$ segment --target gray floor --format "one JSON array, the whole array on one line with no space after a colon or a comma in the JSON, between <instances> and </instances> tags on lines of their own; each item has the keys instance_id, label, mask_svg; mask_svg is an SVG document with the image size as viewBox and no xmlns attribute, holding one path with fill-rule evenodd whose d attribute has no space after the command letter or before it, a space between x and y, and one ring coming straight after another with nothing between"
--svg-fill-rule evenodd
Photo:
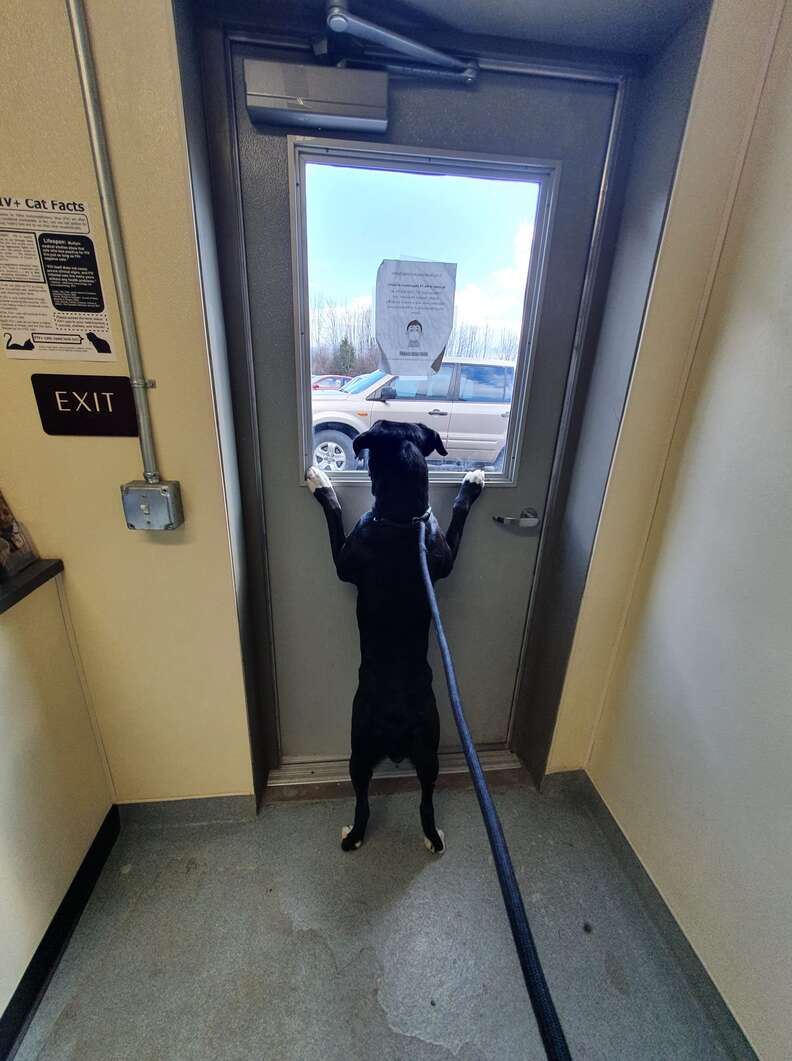
<instances>
[{"instance_id":1,"label":"gray floor","mask_svg":"<svg viewBox=\"0 0 792 1061\"><path fill-rule=\"evenodd\" d=\"M17 1061L354 1061L544 1059L524 990L475 798L470 789L438 792L438 822L445 830L449 849L440 859L427 854L420 841L415 793L374 797L369 835L361 851L346 856L338 847L339 828L350 818L350 800L269 805L255 822L125 827L17 1057ZM544 965L575 1059L695 1061L733 1057L616 853L585 801L569 790L541 797L528 788L510 787L495 793Z\"/></svg>"}]
</instances>

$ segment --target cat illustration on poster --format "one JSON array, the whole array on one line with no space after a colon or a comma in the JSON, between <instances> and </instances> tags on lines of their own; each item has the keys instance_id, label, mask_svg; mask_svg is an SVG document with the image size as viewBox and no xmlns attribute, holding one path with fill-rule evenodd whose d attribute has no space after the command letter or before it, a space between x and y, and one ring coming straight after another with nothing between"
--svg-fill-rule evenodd
<instances>
[{"instance_id":1,"label":"cat illustration on poster","mask_svg":"<svg viewBox=\"0 0 792 1061\"><path fill-rule=\"evenodd\" d=\"M4 332L3 335L6 340L5 349L8 350L33 350L35 347L32 341L32 337L30 337L21 344L12 341L12 334L9 332Z\"/></svg>"},{"instance_id":2,"label":"cat illustration on poster","mask_svg":"<svg viewBox=\"0 0 792 1061\"><path fill-rule=\"evenodd\" d=\"M89 330L86 334L86 338L90 341L97 353L108 354L112 352L111 347L108 341Z\"/></svg>"}]
</instances>

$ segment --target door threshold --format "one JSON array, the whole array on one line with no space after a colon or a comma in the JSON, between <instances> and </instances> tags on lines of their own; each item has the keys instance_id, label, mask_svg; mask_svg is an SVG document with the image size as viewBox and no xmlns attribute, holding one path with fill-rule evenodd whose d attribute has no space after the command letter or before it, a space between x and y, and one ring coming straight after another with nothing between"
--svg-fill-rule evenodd
<instances>
[{"instance_id":1,"label":"door threshold","mask_svg":"<svg viewBox=\"0 0 792 1061\"><path fill-rule=\"evenodd\" d=\"M317 760L293 759L285 756L280 766L270 771L266 786L277 786L319 784L349 780L348 759ZM484 772L522 769L522 762L507 748L487 748L479 751L479 758ZM440 775L467 773L467 765L462 751L449 751L439 753ZM409 761L405 760L399 765L386 760L374 770L374 778L415 777L415 769Z\"/></svg>"}]
</instances>

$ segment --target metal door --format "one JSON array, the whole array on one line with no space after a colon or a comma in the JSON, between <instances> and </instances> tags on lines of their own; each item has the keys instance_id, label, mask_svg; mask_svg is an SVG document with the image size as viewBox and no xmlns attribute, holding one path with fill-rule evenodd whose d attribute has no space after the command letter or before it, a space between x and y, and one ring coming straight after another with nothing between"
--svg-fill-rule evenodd
<instances>
[{"instance_id":1,"label":"metal door","mask_svg":"<svg viewBox=\"0 0 792 1061\"><path fill-rule=\"evenodd\" d=\"M539 187L518 358L514 368L506 453L469 520L456 569L439 594L474 737L481 748L496 755L508 749L516 685L541 530L514 529L493 520L496 515L516 516L528 505L542 515L547 496L617 94L614 84L486 71L474 90L452 83L392 80L388 134L377 137L345 135L344 142L293 137L287 128L253 126L245 108L244 57L283 58L271 50L240 41L229 49L231 95L249 307L249 325L259 434L277 690L280 764L298 776L332 769L347 758L350 708L357 677L358 651L353 589L336 581L321 513L300 480L310 456L310 376L304 347L311 322L305 252L305 203L299 177L323 150L329 163L342 169L469 175L495 180L537 180ZM365 474L349 471L336 478L347 528L371 505ZM445 466L434 471L430 499L441 522L447 521L461 469ZM456 740L441 681L436 683L442 721L442 750L453 753ZM336 206L353 218L357 203L352 195ZM470 398L486 396L485 380L471 384ZM470 213L456 217L458 229L475 228ZM472 404L484 423L489 401ZM338 269L343 269L344 244L339 244ZM443 431L454 430L452 415Z\"/></svg>"}]
</instances>

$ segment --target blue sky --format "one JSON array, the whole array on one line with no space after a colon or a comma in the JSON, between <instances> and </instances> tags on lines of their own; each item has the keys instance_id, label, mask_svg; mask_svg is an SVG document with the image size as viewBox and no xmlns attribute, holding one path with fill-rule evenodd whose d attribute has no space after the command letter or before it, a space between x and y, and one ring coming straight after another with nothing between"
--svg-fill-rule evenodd
<instances>
[{"instance_id":1,"label":"blue sky","mask_svg":"<svg viewBox=\"0 0 792 1061\"><path fill-rule=\"evenodd\" d=\"M519 329L538 192L536 183L455 176L407 173L308 163L306 182L309 284L312 297L318 293L337 303L370 302L373 293L377 269L383 258L418 258L457 263L457 317L462 322Z\"/></svg>"}]
</instances>

